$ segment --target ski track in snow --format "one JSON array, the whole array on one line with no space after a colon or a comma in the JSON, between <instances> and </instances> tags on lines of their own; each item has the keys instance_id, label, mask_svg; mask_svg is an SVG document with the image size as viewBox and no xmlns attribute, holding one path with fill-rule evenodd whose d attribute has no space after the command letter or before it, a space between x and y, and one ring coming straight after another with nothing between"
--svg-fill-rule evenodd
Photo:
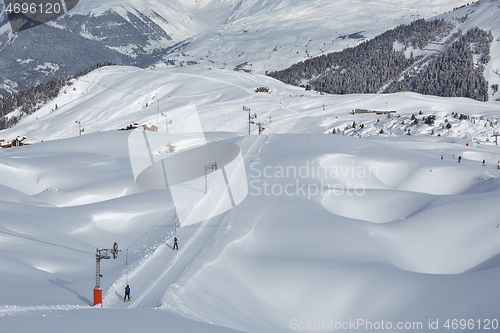
<instances>
[{"instance_id":1,"label":"ski track in snow","mask_svg":"<svg viewBox=\"0 0 500 333\"><path fill-rule=\"evenodd\" d=\"M206 247L213 244L217 241L215 237L220 228L224 226L223 222L230 211L199 223L181 228L177 235L179 242L179 250L173 250L168 243L172 243L171 238L161 245L139 265L127 274L131 290L131 301L123 302L123 292L127 280L126 276L121 276L103 296L103 306L113 308L157 308L162 306L163 297L169 287L176 283L180 276L185 273ZM240 139L238 143L245 152L244 157L246 165L250 165L260 153L262 146L268 142L266 136L248 139Z\"/></svg>"},{"instance_id":2,"label":"ski track in snow","mask_svg":"<svg viewBox=\"0 0 500 333\"><path fill-rule=\"evenodd\" d=\"M47 311L68 310L72 310L87 309L89 308L79 305L56 305L50 306L46 305L32 306L10 306L0 306L0 317L8 315L18 315L16 314L26 313L34 311Z\"/></svg>"}]
</instances>

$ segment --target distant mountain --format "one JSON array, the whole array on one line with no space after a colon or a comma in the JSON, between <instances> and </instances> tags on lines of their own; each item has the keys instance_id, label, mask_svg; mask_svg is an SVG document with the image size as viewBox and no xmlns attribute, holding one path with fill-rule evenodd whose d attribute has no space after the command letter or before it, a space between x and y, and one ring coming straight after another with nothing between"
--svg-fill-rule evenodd
<instances>
[{"instance_id":1,"label":"distant mountain","mask_svg":"<svg viewBox=\"0 0 500 333\"><path fill-rule=\"evenodd\" d=\"M468 0L442 0L438 2L429 0L406 0L403 5L387 0L368 2L362 0L275 0L167 0L81 0L75 8L55 21L12 35L2 1L0 4L0 96L30 88L40 82L46 82L55 77L66 77L101 62L143 67L158 66L192 66L204 68L215 67L261 73L285 68L298 61L355 45L401 23L408 23L420 17L429 17L449 9L458 4L463 4Z\"/></svg>"},{"instance_id":2,"label":"distant mountain","mask_svg":"<svg viewBox=\"0 0 500 333\"><path fill-rule=\"evenodd\" d=\"M331 52L339 51L359 44L401 24L409 23L420 18L429 18L453 9L454 7L466 4L470 0L419 0L392 1L386 0L369 1L363 0L247 0L243 1L199 0L202 5L199 9L203 17L210 16L221 8L223 13L227 13L225 21L220 24L213 24L212 28L192 37L168 51L163 59L166 64L176 66L192 66L218 68L263 74L269 71L281 70L298 62Z\"/></svg>"},{"instance_id":3,"label":"distant mountain","mask_svg":"<svg viewBox=\"0 0 500 333\"><path fill-rule=\"evenodd\" d=\"M71 11L57 20L13 35L1 2L0 6L2 19L0 29L0 95L26 89L38 83L47 81L54 77L64 77L81 71L100 62L111 62L117 64L147 67L157 63L165 49L203 30L206 26L188 18L191 12L176 1L163 2L159 1L138 2L130 1L113 2L109 1L105 2L89 0L83 0Z\"/></svg>"},{"instance_id":4,"label":"distant mountain","mask_svg":"<svg viewBox=\"0 0 500 333\"><path fill-rule=\"evenodd\" d=\"M408 25L401 25L357 46L300 62L284 70L269 73L269 75L286 83L333 94L382 93L408 91L445 97L466 97L486 102L491 96L497 99L500 95L498 88L500 77L498 70L500 63L500 21L491 19L491 15L500 15L500 1L484 0L457 9L451 13L441 15L431 20L420 19Z\"/></svg>"}]
</instances>

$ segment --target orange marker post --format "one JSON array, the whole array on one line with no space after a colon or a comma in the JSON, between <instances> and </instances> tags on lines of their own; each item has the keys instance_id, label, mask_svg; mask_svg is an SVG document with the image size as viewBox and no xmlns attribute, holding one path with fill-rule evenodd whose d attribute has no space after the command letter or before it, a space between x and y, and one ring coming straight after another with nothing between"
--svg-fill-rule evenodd
<instances>
[{"instance_id":1,"label":"orange marker post","mask_svg":"<svg viewBox=\"0 0 500 333\"><path fill-rule=\"evenodd\" d=\"M100 304L102 308L102 289L98 288L95 288L94 291L94 306L98 305L99 304Z\"/></svg>"},{"instance_id":2,"label":"orange marker post","mask_svg":"<svg viewBox=\"0 0 500 333\"><path fill-rule=\"evenodd\" d=\"M101 304L101 308L102 306L102 289L100 288L95 288L94 291L94 306Z\"/></svg>"}]
</instances>

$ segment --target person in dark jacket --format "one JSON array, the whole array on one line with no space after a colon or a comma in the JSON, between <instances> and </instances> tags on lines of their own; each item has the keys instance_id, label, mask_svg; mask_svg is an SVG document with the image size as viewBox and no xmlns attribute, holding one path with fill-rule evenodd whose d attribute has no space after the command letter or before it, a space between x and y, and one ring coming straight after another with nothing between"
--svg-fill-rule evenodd
<instances>
[{"instance_id":1,"label":"person in dark jacket","mask_svg":"<svg viewBox=\"0 0 500 333\"><path fill-rule=\"evenodd\" d=\"M125 302L128 297L128 301L130 301L130 288L128 284L125 288L125 292L124 301Z\"/></svg>"},{"instance_id":2,"label":"person in dark jacket","mask_svg":"<svg viewBox=\"0 0 500 333\"><path fill-rule=\"evenodd\" d=\"M173 250L178 250L178 246L177 239L178 238L174 237L174 241Z\"/></svg>"}]
</instances>

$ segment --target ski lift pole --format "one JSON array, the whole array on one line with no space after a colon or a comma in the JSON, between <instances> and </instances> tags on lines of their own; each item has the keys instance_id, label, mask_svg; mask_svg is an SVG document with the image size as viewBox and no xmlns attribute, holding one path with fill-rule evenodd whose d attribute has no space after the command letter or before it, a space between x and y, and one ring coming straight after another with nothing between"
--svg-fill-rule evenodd
<instances>
[{"instance_id":1,"label":"ski lift pole","mask_svg":"<svg viewBox=\"0 0 500 333\"><path fill-rule=\"evenodd\" d=\"M174 208L174 237L178 236L177 235L177 227L178 219L177 212Z\"/></svg>"},{"instance_id":2,"label":"ski lift pole","mask_svg":"<svg viewBox=\"0 0 500 333\"><path fill-rule=\"evenodd\" d=\"M257 114L251 115L251 109L245 106L243 106L243 110L244 112L248 112L249 117L248 124L248 133L250 136L251 132L251 124L252 124L256 123L252 120L257 118Z\"/></svg>"},{"instance_id":3,"label":"ski lift pole","mask_svg":"<svg viewBox=\"0 0 500 333\"><path fill-rule=\"evenodd\" d=\"M217 162L212 163L214 164L205 165L205 194L209 193L208 192L208 186L207 171L210 170L217 170Z\"/></svg>"},{"instance_id":4,"label":"ski lift pole","mask_svg":"<svg viewBox=\"0 0 500 333\"><path fill-rule=\"evenodd\" d=\"M162 113L161 112L161 116L164 117L165 117L166 125L166 133L169 133L168 129L168 125L171 124L172 124L172 120L170 120L168 119L168 115L165 113L166 114Z\"/></svg>"},{"instance_id":5,"label":"ski lift pole","mask_svg":"<svg viewBox=\"0 0 500 333\"><path fill-rule=\"evenodd\" d=\"M118 250L118 244L115 242L112 249L102 249L96 248L96 285L94 289L94 306L98 305L100 304L102 308L102 290L100 286L100 278L104 276L102 276L100 270L100 263L102 259L110 259L112 255L114 259L116 259L120 250Z\"/></svg>"},{"instance_id":6,"label":"ski lift pole","mask_svg":"<svg viewBox=\"0 0 500 333\"><path fill-rule=\"evenodd\" d=\"M498 144L498 138L500 135L500 133L496 132L491 136L494 137L495 137L495 142L497 146Z\"/></svg>"},{"instance_id":7,"label":"ski lift pole","mask_svg":"<svg viewBox=\"0 0 500 333\"><path fill-rule=\"evenodd\" d=\"M129 284L128 281L128 248L126 251L126 282L127 286Z\"/></svg>"}]
</instances>

